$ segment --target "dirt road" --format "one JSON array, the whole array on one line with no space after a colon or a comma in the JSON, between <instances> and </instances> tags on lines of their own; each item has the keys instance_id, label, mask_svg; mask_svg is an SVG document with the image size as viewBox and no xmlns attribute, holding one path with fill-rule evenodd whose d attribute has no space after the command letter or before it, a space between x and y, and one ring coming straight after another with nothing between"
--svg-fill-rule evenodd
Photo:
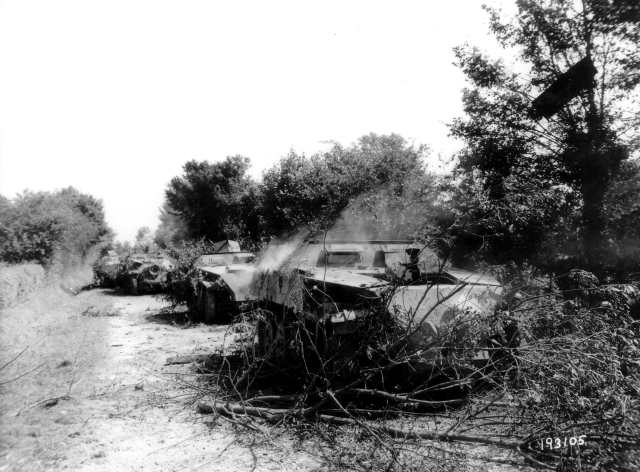
<instances>
[{"instance_id":1,"label":"dirt road","mask_svg":"<svg viewBox=\"0 0 640 472\"><path fill-rule=\"evenodd\" d=\"M277 447L272 443L265 447L236 434L228 424L197 415L191 403L193 390L187 387L193 378L192 365L164 365L169 356L209 352L223 345L226 327L185 324L184 315L162 314L163 303L151 296L118 296L106 290L93 290L73 296L52 288L27 303L1 312L0 341L3 345L0 366L8 363L0 372L0 471L41 471L48 470L111 471L314 470L320 465L319 460L301 450L293 441L279 438Z\"/></svg>"},{"instance_id":2,"label":"dirt road","mask_svg":"<svg viewBox=\"0 0 640 472\"><path fill-rule=\"evenodd\" d=\"M192 364L166 365L167 358L183 355L211 353L231 341L226 327L187 323L184 314L168 312L162 302L152 296L122 296L107 290L91 290L75 296L57 289L48 289L20 306L0 311L0 471L272 471L351 470L356 466L367 469L380 444L362 438L357 431L347 429L319 436L285 428L271 428L267 434L252 434L221 419L197 414L193 405L196 382ZM492 471L529 470L512 454L490 447L449 445L453 452L444 453L440 444L436 448L428 469L448 471L469 470Z\"/></svg>"}]
</instances>

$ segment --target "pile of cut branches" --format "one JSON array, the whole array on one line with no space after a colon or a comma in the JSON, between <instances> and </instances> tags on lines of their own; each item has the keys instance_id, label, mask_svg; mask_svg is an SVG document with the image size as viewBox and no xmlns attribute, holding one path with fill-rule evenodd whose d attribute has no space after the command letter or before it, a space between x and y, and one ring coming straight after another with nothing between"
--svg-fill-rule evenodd
<instances>
[{"instance_id":1,"label":"pile of cut branches","mask_svg":"<svg viewBox=\"0 0 640 472\"><path fill-rule=\"evenodd\" d=\"M575 299L539 284L534 287L517 287L522 295L515 299L509 292L499 311L484 315L464 313L456 317L435 336L421 346L413 342L414 329L400 326L383 304L373 305L367 313L353 321L348 333L339 333L328 320L289 310L262 309L243 316L245 324L256 326L255 331L246 335L234 356L221 357L208 365L206 396L200 399L199 411L217 414L237 424L259 430L266 424L327 424L354 427L383 450L398 469L406 467L400 451L415 450L426 441L433 440L497 446L517 451L532 463L562 470L620 470L635 458L633 450L640 442L638 422L640 383L640 324L634 318L632 304L609 286L590 290L586 299ZM567 446L544 451L545 438L560 438L561 443L582 435L583 448ZM270 331L269 343L255 343L265 330ZM516 336L520 345L511 343Z\"/></svg>"},{"instance_id":2,"label":"pile of cut branches","mask_svg":"<svg viewBox=\"0 0 640 472\"><path fill-rule=\"evenodd\" d=\"M448 427L428 425L416 428L416 424L405 422L403 418L429 418L433 415L460 417L460 407L467 403L470 395L478 395L494 386L492 359L485 358L482 365L473 365L472 356L445 353L453 338L459 339L453 326L427 344L419 345L409 341L415 330L400 326L382 303L372 306L366 314L351 321L347 333L341 333L326 319L319 319L307 313L261 309L243 316L254 322L255 332L247 335L234 355L220 357L206 364L209 384L208 395L200 399L199 412L217 414L236 424L253 429L262 429L260 423L305 425L321 423L355 428L378 448L386 452L385 457L393 462L395 468L407 468L408 452L414 462L417 454L424 459L425 451L417 452L428 440L452 441L517 449L520 441L495 435L459 433L453 420ZM269 331L269 344L255 341ZM503 397L500 393L488 401L492 404ZM470 336L468 325L463 332ZM482 408L491 408L485 403Z\"/></svg>"},{"instance_id":3,"label":"pile of cut branches","mask_svg":"<svg viewBox=\"0 0 640 472\"><path fill-rule=\"evenodd\" d=\"M562 293L532 294L511 311L518 319L522 345L512 353L513 365L505 379L505 387L518 402L513 414L536 417L535 429L530 436L530 450L540 460L557 465L560 470L633 470L630 464L640 465L640 321L636 316L640 292L639 288L628 285L599 285L596 280L589 288L573 288ZM583 436L585 443L580 450L564 447L564 437ZM545 439L560 438L561 447L545 448ZM574 460L579 451L580 461Z\"/></svg>"}]
</instances>

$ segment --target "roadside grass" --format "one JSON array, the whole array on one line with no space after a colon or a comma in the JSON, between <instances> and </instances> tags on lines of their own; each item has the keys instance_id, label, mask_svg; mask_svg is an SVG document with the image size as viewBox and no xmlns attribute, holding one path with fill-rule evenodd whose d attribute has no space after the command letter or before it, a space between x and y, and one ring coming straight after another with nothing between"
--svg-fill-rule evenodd
<instances>
[{"instance_id":1,"label":"roadside grass","mask_svg":"<svg viewBox=\"0 0 640 472\"><path fill-rule=\"evenodd\" d=\"M21 301L24 301L34 291L38 290L44 286L46 279L45 269L40 265L33 263L26 263L14 265L10 265L0 262L0 309L12 306Z\"/></svg>"},{"instance_id":2,"label":"roadside grass","mask_svg":"<svg viewBox=\"0 0 640 472\"><path fill-rule=\"evenodd\" d=\"M0 357L0 465L7 463L17 466L23 461L25 470L41 470L59 459L58 455L63 453L68 434L65 429L69 423L67 416L73 415L73 397L78 391L89 389L90 385L83 383L82 374L102 357L106 347L101 335L104 331L105 319L101 317L92 317L81 315L90 307L107 312L111 308L88 291L77 296L55 284L37 291L28 301L0 311L0 343L2 350ZM72 284L84 280L80 274L64 279L64 284ZM64 410L51 408L59 404L66 404Z\"/></svg>"}]
</instances>

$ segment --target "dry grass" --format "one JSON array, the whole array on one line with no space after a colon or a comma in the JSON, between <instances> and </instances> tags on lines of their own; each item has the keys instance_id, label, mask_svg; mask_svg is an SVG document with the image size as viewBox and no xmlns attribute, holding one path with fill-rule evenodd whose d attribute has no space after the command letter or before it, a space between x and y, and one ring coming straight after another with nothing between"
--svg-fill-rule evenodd
<instances>
[{"instance_id":1,"label":"dry grass","mask_svg":"<svg viewBox=\"0 0 640 472\"><path fill-rule=\"evenodd\" d=\"M93 279L93 271L88 263L76 263L67 265L55 264L45 270L42 265L34 263L25 263L13 265L8 265L0 262L0 309L5 309L28 300L37 292L48 286L53 287L60 286L63 290L75 293L82 287L91 283Z\"/></svg>"},{"instance_id":2,"label":"dry grass","mask_svg":"<svg viewBox=\"0 0 640 472\"><path fill-rule=\"evenodd\" d=\"M46 277L45 272L42 266L34 263L26 263L17 265L0 265L0 309L15 305L17 303L26 299L30 294L39 289L45 284Z\"/></svg>"},{"instance_id":3,"label":"dry grass","mask_svg":"<svg viewBox=\"0 0 640 472\"><path fill-rule=\"evenodd\" d=\"M17 460L29 460L29 470L45 470L56 458L56 451L63 451L65 447L64 421L41 412L59 403L72 400L76 393L92 387L83 383L82 372L104 355L105 348L101 338L105 322L105 318L81 316L82 312L97 302L91 295L77 297L58 286L48 286L33 294L29 301L0 311L0 344L3 348L0 357L0 463L6 461L15 465ZM74 280L80 280L82 275L76 275ZM105 305L102 309L108 311Z\"/></svg>"},{"instance_id":4,"label":"dry grass","mask_svg":"<svg viewBox=\"0 0 640 472\"><path fill-rule=\"evenodd\" d=\"M25 373L23 377L0 386L0 470L23 470L31 472L66 470L112 471L117 470L157 471L172 470L231 470L288 471L317 470L318 461L303 448L294 447L290 432L286 432L274 442L260 443L243 431L236 435L224 422L204 421L193 413L191 394L186 388L196 375L189 366L164 365L168 356L199 353L224 343L224 328L181 323L181 317L167 316L162 303L148 296L128 297L101 290L86 291L75 297L57 287L42 290L30 301L0 313L0 340L5 348L0 355L0 365L10 362L0 373L0 380L10 380ZM111 316L113 304L120 310L118 316Z\"/></svg>"}]
</instances>

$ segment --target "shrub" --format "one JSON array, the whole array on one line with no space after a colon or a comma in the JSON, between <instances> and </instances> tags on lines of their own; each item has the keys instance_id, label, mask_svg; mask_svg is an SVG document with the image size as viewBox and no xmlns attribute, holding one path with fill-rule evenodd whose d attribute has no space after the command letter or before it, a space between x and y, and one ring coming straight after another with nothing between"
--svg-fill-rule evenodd
<instances>
[{"instance_id":1,"label":"shrub","mask_svg":"<svg viewBox=\"0 0 640 472\"><path fill-rule=\"evenodd\" d=\"M190 308L195 300L196 291L195 280L195 272L193 265L196 259L202 255L214 253L214 244L204 239L194 241L186 241L179 245L173 245L166 248L166 254L175 261L174 269L168 275L169 284L168 288L163 297L175 306L185 303Z\"/></svg>"},{"instance_id":2,"label":"shrub","mask_svg":"<svg viewBox=\"0 0 640 472\"><path fill-rule=\"evenodd\" d=\"M13 263L33 261L49 267L55 262L77 264L78 260L85 258L94 246L107 242L111 237L111 233L106 225L102 203L89 195L83 194L70 187L53 193L47 192L26 192L18 196L12 201L4 201L0 207L0 260Z\"/></svg>"},{"instance_id":3,"label":"shrub","mask_svg":"<svg viewBox=\"0 0 640 472\"><path fill-rule=\"evenodd\" d=\"M523 343L513 353L514 364L501 380L513 397L519 400L521 417L534 417L538 430L561 433L573 428L587 435L588 446L581 454L582 470L615 470L627 458L621 459L622 452L640 444L640 429L638 425L638 413L640 409L640 325L635 318L640 289L633 286L600 286L589 289L558 292L541 293L540 287L533 287L528 298L521 302L512 312L518 320ZM560 461L562 470L575 470L576 462L565 458Z\"/></svg>"}]
</instances>

